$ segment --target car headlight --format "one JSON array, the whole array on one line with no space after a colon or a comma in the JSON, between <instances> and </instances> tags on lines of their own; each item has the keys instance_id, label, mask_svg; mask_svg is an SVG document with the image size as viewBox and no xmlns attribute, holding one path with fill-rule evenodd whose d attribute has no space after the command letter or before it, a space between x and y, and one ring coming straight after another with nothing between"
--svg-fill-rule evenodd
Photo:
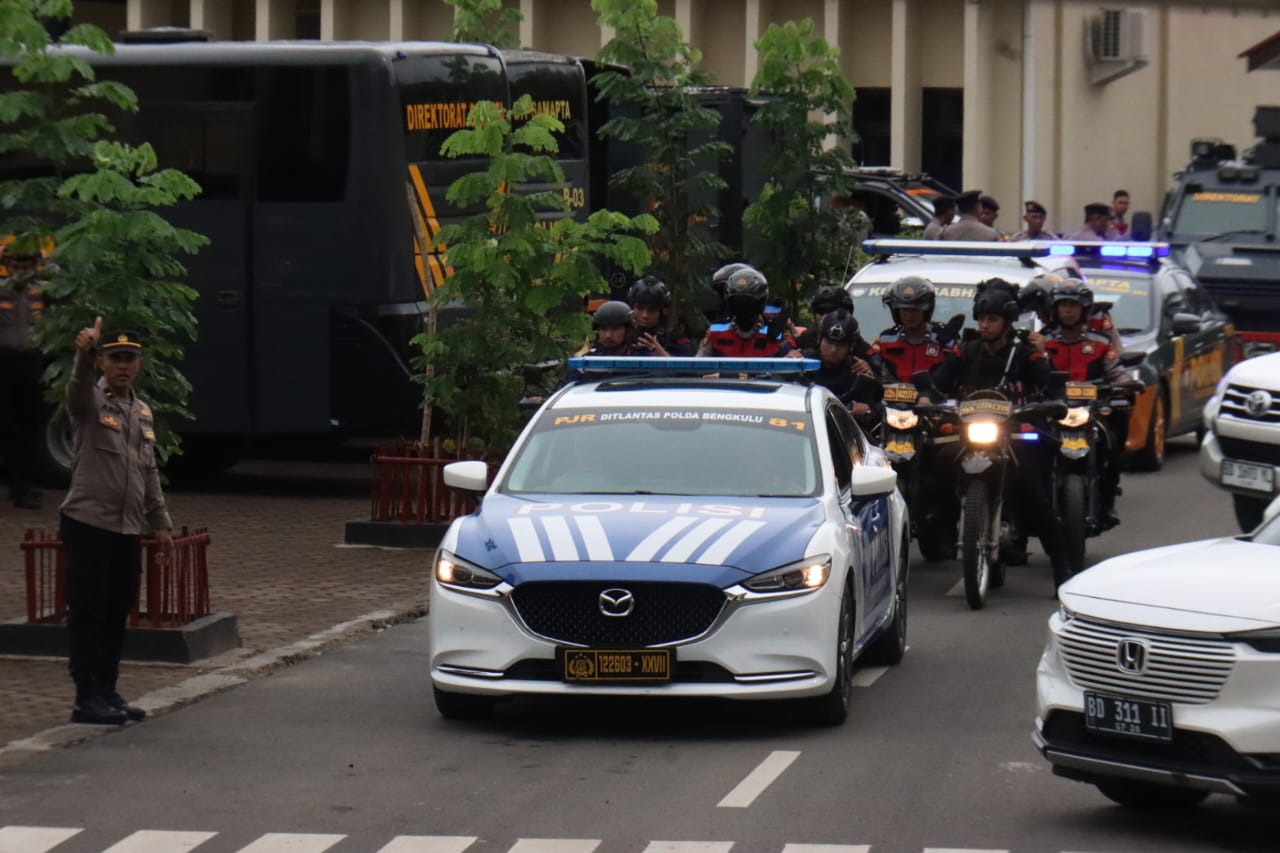
<instances>
[{"instance_id":1,"label":"car headlight","mask_svg":"<svg viewBox=\"0 0 1280 853\"><path fill-rule=\"evenodd\" d=\"M1065 417L1059 419L1058 423L1063 426L1069 428L1077 428L1083 426L1088 422L1090 415L1090 409L1087 407L1070 407Z\"/></svg>"},{"instance_id":2,"label":"car headlight","mask_svg":"<svg viewBox=\"0 0 1280 853\"><path fill-rule=\"evenodd\" d=\"M914 428L918 422L918 416L913 410L891 409L886 409L886 422L891 428L903 430Z\"/></svg>"},{"instance_id":3,"label":"car headlight","mask_svg":"<svg viewBox=\"0 0 1280 853\"><path fill-rule=\"evenodd\" d=\"M975 444L993 444L999 439L1000 433L999 424L989 421L977 421L966 424L966 435L969 442Z\"/></svg>"},{"instance_id":4,"label":"car headlight","mask_svg":"<svg viewBox=\"0 0 1280 853\"><path fill-rule=\"evenodd\" d=\"M1265 653L1280 654L1280 629L1267 629L1267 630L1229 635L1228 639L1246 643L1256 650Z\"/></svg>"},{"instance_id":5,"label":"car headlight","mask_svg":"<svg viewBox=\"0 0 1280 853\"><path fill-rule=\"evenodd\" d=\"M811 591L822 587L830 577L831 569L831 559L829 555L822 554L759 574L742 583L743 587L753 592L769 593L774 592Z\"/></svg>"},{"instance_id":6,"label":"car headlight","mask_svg":"<svg viewBox=\"0 0 1280 853\"><path fill-rule=\"evenodd\" d=\"M484 569L469 563L442 549L437 556L434 569L436 578L442 585L466 589L491 589L502 583L502 578Z\"/></svg>"}]
</instances>

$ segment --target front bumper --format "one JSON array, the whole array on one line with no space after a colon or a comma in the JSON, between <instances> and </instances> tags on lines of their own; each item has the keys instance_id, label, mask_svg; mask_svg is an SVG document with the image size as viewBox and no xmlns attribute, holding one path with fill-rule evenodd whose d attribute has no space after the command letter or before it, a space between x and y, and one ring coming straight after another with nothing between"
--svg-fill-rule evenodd
<instances>
[{"instance_id":1,"label":"front bumper","mask_svg":"<svg viewBox=\"0 0 1280 853\"><path fill-rule=\"evenodd\" d=\"M835 664L836 634L843 579L836 576L816 592L792 598L729 603L709 632L691 641L671 646L676 659L672 681L598 684L564 682L557 661L557 643L529 632L506 600L469 595L432 583L432 613L429 621L430 675L434 686L453 692L502 696L517 694L573 695L656 695L753 699L790 698L820 695L831 689Z\"/></svg>"},{"instance_id":2,"label":"front bumper","mask_svg":"<svg viewBox=\"0 0 1280 853\"><path fill-rule=\"evenodd\" d=\"M1226 431L1223 436L1243 450L1229 455L1225 452L1216 430L1210 428L1202 442L1199 455L1199 465L1202 476L1212 484L1232 493L1255 498L1263 502L1270 501L1275 495L1260 491L1233 487L1222 484L1222 464L1225 458L1255 464L1270 464L1274 471L1274 482L1280 485L1280 465L1273 464L1273 460L1280 456L1280 427L1256 425L1251 424L1243 429L1234 424L1228 425L1219 419L1218 426Z\"/></svg>"}]
</instances>

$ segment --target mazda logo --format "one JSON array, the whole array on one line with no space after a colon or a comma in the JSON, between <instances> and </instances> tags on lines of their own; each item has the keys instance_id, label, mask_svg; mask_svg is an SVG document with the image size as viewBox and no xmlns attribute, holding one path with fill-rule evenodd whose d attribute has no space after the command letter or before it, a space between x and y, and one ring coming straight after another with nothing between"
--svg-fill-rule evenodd
<instances>
[{"instance_id":1,"label":"mazda logo","mask_svg":"<svg viewBox=\"0 0 1280 853\"><path fill-rule=\"evenodd\" d=\"M604 616L617 618L629 616L634 608L635 602L631 591L619 588L611 588L601 592L598 598L598 606L600 611Z\"/></svg>"},{"instance_id":2,"label":"mazda logo","mask_svg":"<svg viewBox=\"0 0 1280 853\"><path fill-rule=\"evenodd\" d=\"M1122 672L1133 675L1140 675L1146 672L1149 647L1143 640L1129 638L1123 640L1117 645L1116 656L1117 668Z\"/></svg>"},{"instance_id":3,"label":"mazda logo","mask_svg":"<svg viewBox=\"0 0 1280 853\"><path fill-rule=\"evenodd\" d=\"M1260 417L1269 413L1272 405L1272 397L1270 393L1265 390L1255 390L1248 395L1246 399L1245 404L1248 413L1256 417Z\"/></svg>"}]
</instances>

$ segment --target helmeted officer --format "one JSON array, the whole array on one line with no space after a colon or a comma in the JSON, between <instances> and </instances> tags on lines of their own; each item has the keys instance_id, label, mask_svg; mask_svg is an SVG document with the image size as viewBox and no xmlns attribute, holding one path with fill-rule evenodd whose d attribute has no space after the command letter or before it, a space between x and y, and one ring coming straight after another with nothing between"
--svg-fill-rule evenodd
<instances>
[{"instance_id":1,"label":"helmeted officer","mask_svg":"<svg viewBox=\"0 0 1280 853\"><path fill-rule=\"evenodd\" d=\"M732 274L726 282L724 304L729 320L711 325L698 350L698 356L739 357L773 357L784 356L792 349L784 340L784 328L772 329L764 322L763 313L768 297L768 283L764 276L755 269L747 267Z\"/></svg>"},{"instance_id":2,"label":"helmeted officer","mask_svg":"<svg viewBox=\"0 0 1280 853\"><path fill-rule=\"evenodd\" d=\"M815 323L797 338L797 348L806 351L815 350L819 345L822 322L828 314L842 310L854 315L854 302L852 296L845 288L832 285L824 285L817 290L809 303ZM879 361L875 356L873 344L867 342L858 330L856 322L852 348L853 355L869 362L875 371L879 372Z\"/></svg>"},{"instance_id":3,"label":"helmeted officer","mask_svg":"<svg viewBox=\"0 0 1280 853\"><path fill-rule=\"evenodd\" d=\"M635 332L631 347L635 355L652 355L660 357L692 355L692 346L689 338L678 335L665 327L667 309L671 302L671 293L665 282L653 275L647 275L633 283L628 291L628 300L633 312Z\"/></svg>"},{"instance_id":4,"label":"helmeted officer","mask_svg":"<svg viewBox=\"0 0 1280 853\"><path fill-rule=\"evenodd\" d=\"M869 363L853 354L853 343L858 337L858 324L852 314L842 308L824 315L819 332L819 346L804 353L806 357L818 359L821 363L820 369L806 374L812 381L827 388L849 407L852 414L860 418L870 414L873 407L883 399L883 389Z\"/></svg>"},{"instance_id":5,"label":"helmeted officer","mask_svg":"<svg viewBox=\"0 0 1280 853\"><path fill-rule=\"evenodd\" d=\"M150 407L135 395L133 387L142 363L142 343L134 332L120 332L103 337L101 317L77 335L75 360L67 388L67 407L73 431L75 451L70 488L61 507L60 535L67 554L66 595L70 641L69 668L77 692L71 722L118 725L146 714L125 702L116 689L126 618L137 603L141 565L141 536L149 530L162 545L161 559L170 559L173 546L170 521L156 463L154 419ZM101 378L94 382L95 355Z\"/></svg>"},{"instance_id":6,"label":"helmeted officer","mask_svg":"<svg viewBox=\"0 0 1280 853\"><path fill-rule=\"evenodd\" d=\"M904 276L893 283L881 299L890 310L895 325L881 333L875 345L875 351L883 362L885 378L891 381L908 383L918 371L930 371L955 354L955 340L964 319L960 314L947 325L931 322L936 304L936 290L928 279L918 276Z\"/></svg>"},{"instance_id":7,"label":"helmeted officer","mask_svg":"<svg viewBox=\"0 0 1280 853\"><path fill-rule=\"evenodd\" d=\"M40 255L17 254L0 246L0 263L4 264L6 276L0 280L0 452L9 470L9 498L18 508L37 509L41 508L41 495L35 487L35 461L38 457L42 431L42 415L45 408L42 397L43 358L35 343L34 326L44 307L42 288L37 277L40 261Z\"/></svg>"}]
</instances>

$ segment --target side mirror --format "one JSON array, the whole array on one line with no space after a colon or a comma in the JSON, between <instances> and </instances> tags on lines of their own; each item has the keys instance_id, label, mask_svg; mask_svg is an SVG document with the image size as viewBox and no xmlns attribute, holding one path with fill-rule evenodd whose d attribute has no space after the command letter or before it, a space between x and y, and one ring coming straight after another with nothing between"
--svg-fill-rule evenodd
<instances>
[{"instance_id":1,"label":"side mirror","mask_svg":"<svg viewBox=\"0 0 1280 853\"><path fill-rule=\"evenodd\" d=\"M1172 321L1172 327L1173 333L1178 335L1191 334L1199 332L1202 326L1201 319L1198 315L1190 313L1179 312L1174 314Z\"/></svg>"},{"instance_id":2,"label":"side mirror","mask_svg":"<svg viewBox=\"0 0 1280 853\"><path fill-rule=\"evenodd\" d=\"M1154 230L1152 213L1146 211L1137 211L1132 216L1128 237L1129 241L1150 242Z\"/></svg>"},{"instance_id":3,"label":"side mirror","mask_svg":"<svg viewBox=\"0 0 1280 853\"><path fill-rule=\"evenodd\" d=\"M451 463L444 467L443 479L446 486L462 493L476 497L484 494L488 487L488 467L485 462L478 460L468 460Z\"/></svg>"},{"instance_id":4,"label":"side mirror","mask_svg":"<svg viewBox=\"0 0 1280 853\"><path fill-rule=\"evenodd\" d=\"M870 466L859 466L854 468L851 479L852 493L855 499L862 499L890 495L897 486L897 472L888 467Z\"/></svg>"}]
</instances>

